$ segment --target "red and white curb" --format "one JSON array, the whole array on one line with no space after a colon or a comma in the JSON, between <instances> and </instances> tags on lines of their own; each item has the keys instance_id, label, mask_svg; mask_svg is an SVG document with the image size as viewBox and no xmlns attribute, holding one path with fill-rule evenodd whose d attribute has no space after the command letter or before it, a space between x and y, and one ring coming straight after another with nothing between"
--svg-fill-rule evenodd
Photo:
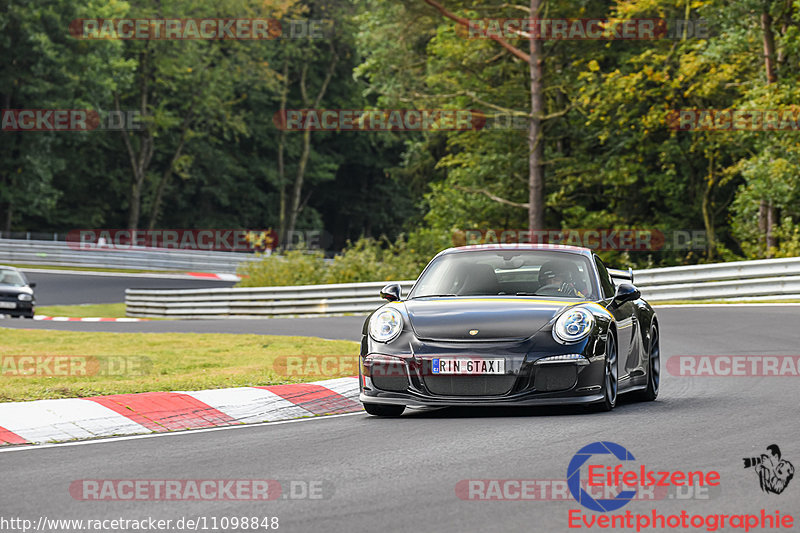
<instances>
[{"instance_id":1,"label":"red and white curb","mask_svg":"<svg viewBox=\"0 0 800 533\"><path fill-rule=\"evenodd\" d=\"M185 392L153 392L70 399L42 400L26 402L0 403L0 445L17 444L32 444L123 435L141 434L285 420L318 415L351 413L363 410L358 398L358 377L349 377L311 383L256 387L246 387Z\"/></svg>"},{"instance_id":2,"label":"red and white curb","mask_svg":"<svg viewBox=\"0 0 800 533\"><path fill-rule=\"evenodd\" d=\"M143 272L128 273L128 272L70 270L39 268L23 268L19 269L25 272L38 273L44 273L64 275L85 276L117 277L136 278L173 279L196 279L198 278L211 280L230 281L238 281L241 279L238 275L230 273L185 272L177 272L159 273L155 271L151 273Z\"/></svg>"},{"instance_id":3,"label":"red and white curb","mask_svg":"<svg viewBox=\"0 0 800 533\"><path fill-rule=\"evenodd\" d=\"M36 315L32 318L35 320L65 322L73 322L77 321L84 322L134 322L145 321L149 319L121 317L117 318L97 317L55 317L43 315Z\"/></svg>"},{"instance_id":4,"label":"red and white curb","mask_svg":"<svg viewBox=\"0 0 800 533\"><path fill-rule=\"evenodd\" d=\"M187 275L197 278L218 280L225 281L234 281L238 282L242 279L236 274L219 273L192 272L186 272Z\"/></svg>"}]
</instances>

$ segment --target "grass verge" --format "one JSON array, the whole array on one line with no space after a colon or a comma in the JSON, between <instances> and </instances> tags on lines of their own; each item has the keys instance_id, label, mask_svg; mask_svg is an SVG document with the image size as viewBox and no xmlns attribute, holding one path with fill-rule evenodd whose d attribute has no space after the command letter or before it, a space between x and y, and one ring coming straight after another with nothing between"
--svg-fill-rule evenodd
<instances>
[{"instance_id":1,"label":"grass verge","mask_svg":"<svg viewBox=\"0 0 800 533\"><path fill-rule=\"evenodd\" d=\"M2 370L0 374L0 401L18 401L157 391L197 390L247 386L262 386L343 377L357 373L357 357L359 346L358 342L301 337L225 334L156 333L105 333L4 329L0 355ZM279 363L281 356L336 356L349 360L323 377L317 375L288 375ZM60 375L19 376L16 372L30 370L31 366L21 367L20 355L47 356L96 356L74 358L70 361L83 361L88 375L69 375L70 371L58 370L56 361L41 365L40 374L48 369ZM337 368L345 372L335 373Z\"/></svg>"}]
</instances>

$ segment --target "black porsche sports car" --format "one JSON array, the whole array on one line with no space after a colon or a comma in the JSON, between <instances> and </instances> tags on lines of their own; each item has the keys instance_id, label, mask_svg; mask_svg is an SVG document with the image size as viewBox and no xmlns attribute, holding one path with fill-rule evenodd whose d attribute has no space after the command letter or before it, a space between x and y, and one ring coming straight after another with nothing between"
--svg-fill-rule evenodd
<instances>
[{"instance_id":1,"label":"black porsche sports car","mask_svg":"<svg viewBox=\"0 0 800 533\"><path fill-rule=\"evenodd\" d=\"M583 404L605 411L614 409L619 393L635 393L641 400L655 400L659 389L660 360L659 327L655 312L633 284L633 271L609 270L592 250L568 246L525 244L455 247L439 253L425 268L405 300L401 300L400 284L387 284L380 296L389 301L371 314L363 324L360 363L360 400L369 415L399 416L407 406L475 406Z\"/></svg>"},{"instance_id":2,"label":"black porsche sports car","mask_svg":"<svg viewBox=\"0 0 800 533\"><path fill-rule=\"evenodd\" d=\"M29 283L24 274L16 268L8 266L0 265L0 315L8 315L14 317L18 317L33 318L35 311L35 298L33 290L35 283Z\"/></svg>"}]
</instances>

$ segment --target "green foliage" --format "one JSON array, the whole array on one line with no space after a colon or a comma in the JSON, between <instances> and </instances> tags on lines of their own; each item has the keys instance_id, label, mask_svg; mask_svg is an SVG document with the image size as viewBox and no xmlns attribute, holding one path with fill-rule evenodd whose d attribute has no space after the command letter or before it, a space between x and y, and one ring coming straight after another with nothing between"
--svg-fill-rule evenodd
<instances>
[{"instance_id":1,"label":"green foliage","mask_svg":"<svg viewBox=\"0 0 800 533\"><path fill-rule=\"evenodd\" d=\"M272 119L287 88L287 109L305 108L300 79L312 98L322 87L333 58L338 58L320 108L349 109L374 108L471 109L487 114L488 124L483 130L415 133L313 132L296 228L324 230L333 236L332 251L345 250L329 262L321 254L294 252L263 258L244 283L275 285L414 278L435 253L451 244L452 234L465 229L523 229L527 227L530 76L528 65L489 39L467 39L457 25L421 0L145 0L138 2L106 2L99 0L0 0L1 107L111 109L117 95L123 108L138 109L145 94L146 132L131 134L133 151L139 154L149 135L154 150L142 184L142 226L152 221L162 227L279 228L279 206L295 182L304 149L303 133L278 131ZM601 254L615 265L652 266L797 254L800 219L800 147L795 132L688 132L669 129L670 111L682 109L795 109L800 98L800 4L783 0L563 0L545 0L543 18L652 18L706 20L709 37L644 41L543 41L546 229L613 229L706 230L713 238L706 249ZM125 227L132 194L131 161L123 136L116 132L77 134L4 134L0 168L0 221L15 230L54 231L92 227ZM333 19L331 39L254 42L216 41L93 41L72 39L66 30L71 21L88 15L95 17L219 16ZM518 6L497 0L446 0L446 9L468 18L519 18L527 15ZM768 14L775 40L774 76L766 77L762 18ZM772 210L774 246L768 250L763 223L764 204ZM283 174L278 170L278 145L284 148ZM523 50L530 44L522 37L509 43Z\"/></svg>"},{"instance_id":2,"label":"green foliage","mask_svg":"<svg viewBox=\"0 0 800 533\"><path fill-rule=\"evenodd\" d=\"M362 238L351 244L340 254L331 260L326 260L320 251L293 250L280 254L262 255L260 262L244 263L240 266L239 275L243 278L239 285L245 287L347 283L378 281L399 281L417 278L423 268L435 254L449 246L448 237L440 231L422 230L407 237L401 235L395 242L381 241L369 238Z\"/></svg>"},{"instance_id":3,"label":"green foliage","mask_svg":"<svg viewBox=\"0 0 800 533\"><path fill-rule=\"evenodd\" d=\"M326 267L323 254L318 252L307 252L299 250L291 250L283 254L261 255L261 260L257 263L242 263L237 272L244 279L237 285L245 287L316 284L323 283Z\"/></svg>"},{"instance_id":4,"label":"green foliage","mask_svg":"<svg viewBox=\"0 0 800 533\"><path fill-rule=\"evenodd\" d=\"M799 222L797 184L790 175L799 165L787 156L788 166L747 174L744 162L759 157L764 145L778 145L776 152L793 152L795 132L670 132L667 117L674 109L793 108L799 96L796 82L800 9L795 3L748 0L731 4L720 0L629 0L607 3L573 0L544 3L545 17L577 17L705 19L709 38L667 39L651 41L544 41L546 222L547 228L652 228L664 231L704 229L712 239L707 249L652 253L602 253L607 260L643 266L763 256L769 252L758 244L758 228L754 226L753 205L775 196L777 214ZM361 39L372 51L356 72L369 80L384 102L410 101L419 106L433 103L524 114L529 110L527 66L489 40L459 38L453 22L412 2L371 1ZM513 204L527 201L527 149L524 131L448 132L443 151L438 136L430 135L406 148L420 162L433 152L437 157L428 167L425 222L433 228L525 228L527 212ZM508 3L455 0L446 3L449 10L467 18L522 16ZM766 84L760 18L765 11L772 16L777 55L777 82ZM418 31L390 44L377 42L372 27L398 28L411 19ZM784 229L773 229L779 240L787 239ZM528 43L520 39L511 43L524 49ZM393 60L389 55L399 48L404 52ZM487 193L511 202L501 203Z\"/></svg>"},{"instance_id":5,"label":"green foliage","mask_svg":"<svg viewBox=\"0 0 800 533\"><path fill-rule=\"evenodd\" d=\"M134 161L152 140L152 155L142 183L140 227L181 228L277 228L280 188L286 184L277 178L277 142L280 133L273 122L284 80L291 84L288 108L303 108L297 82L303 68L307 68L307 87L311 94L320 88L331 54L328 39L283 39L271 41L79 40L68 34L69 23L78 18L251 17L297 20L318 19L332 20L339 63L320 108L365 108L364 84L353 79L351 72L362 59L354 44L356 5L322 0L148 0L140 2L106 2L99 0L0 0L0 51L5 66L0 71L0 108L114 109L116 95L122 109L143 112L145 132L129 132ZM75 228L126 228L134 178L129 150L120 131L97 131L83 134L0 132L4 149L0 165L0 230L65 232ZM418 211L402 183L388 176L386 169L400 165L403 139L359 133L344 134L314 133L302 196L303 205L297 230L326 229L334 235L334 245L341 248L347 239L386 234L394 239L403 229L396 216L368 207L375 197L391 196L397 207L395 215L410 216ZM285 175L293 181L302 147L302 133L286 134ZM284 58L289 64L289 80L280 77Z\"/></svg>"},{"instance_id":6,"label":"green foliage","mask_svg":"<svg viewBox=\"0 0 800 533\"><path fill-rule=\"evenodd\" d=\"M29 0L16 2L0 1L0 54L3 64L0 74L0 109L92 109L97 101L110 101L110 93L119 81L129 77L132 65L122 58L120 42L102 42L93 47L71 38L67 30L71 21L92 12L96 17L114 18L125 14L125 4L109 4L96 0ZM0 161L0 210L5 211L6 221L20 215L38 222L52 213L65 191L58 183L58 176L77 164L81 150L91 150L92 141L87 135L70 133L22 133L2 132L2 157Z\"/></svg>"},{"instance_id":7,"label":"green foliage","mask_svg":"<svg viewBox=\"0 0 800 533\"><path fill-rule=\"evenodd\" d=\"M790 217L785 217L782 221L781 225L775 228L776 237L778 237L779 247L772 250L772 257L800 257L800 225Z\"/></svg>"}]
</instances>

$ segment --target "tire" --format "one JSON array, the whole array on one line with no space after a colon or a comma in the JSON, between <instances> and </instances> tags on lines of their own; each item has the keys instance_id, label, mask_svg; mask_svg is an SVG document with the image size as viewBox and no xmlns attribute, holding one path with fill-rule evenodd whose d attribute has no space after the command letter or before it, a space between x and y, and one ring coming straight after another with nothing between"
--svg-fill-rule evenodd
<instances>
[{"instance_id":1,"label":"tire","mask_svg":"<svg viewBox=\"0 0 800 533\"><path fill-rule=\"evenodd\" d=\"M655 324L651 326L650 335L650 344L648 352L648 375L647 388L639 393L637 397L640 401L654 401L658 396L660 385L660 342L659 331Z\"/></svg>"},{"instance_id":2,"label":"tire","mask_svg":"<svg viewBox=\"0 0 800 533\"><path fill-rule=\"evenodd\" d=\"M401 415L405 409L405 406L401 405L378 404L364 403L363 405L366 412L371 415L375 416L390 417L397 417Z\"/></svg>"},{"instance_id":3,"label":"tire","mask_svg":"<svg viewBox=\"0 0 800 533\"><path fill-rule=\"evenodd\" d=\"M603 400L594 406L597 411L602 412L607 412L613 410L616 404L618 393L618 357L616 341L613 333L609 331L606 346L606 356L605 360L603 385L604 396Z\"/></svg>"}]
</instances>

